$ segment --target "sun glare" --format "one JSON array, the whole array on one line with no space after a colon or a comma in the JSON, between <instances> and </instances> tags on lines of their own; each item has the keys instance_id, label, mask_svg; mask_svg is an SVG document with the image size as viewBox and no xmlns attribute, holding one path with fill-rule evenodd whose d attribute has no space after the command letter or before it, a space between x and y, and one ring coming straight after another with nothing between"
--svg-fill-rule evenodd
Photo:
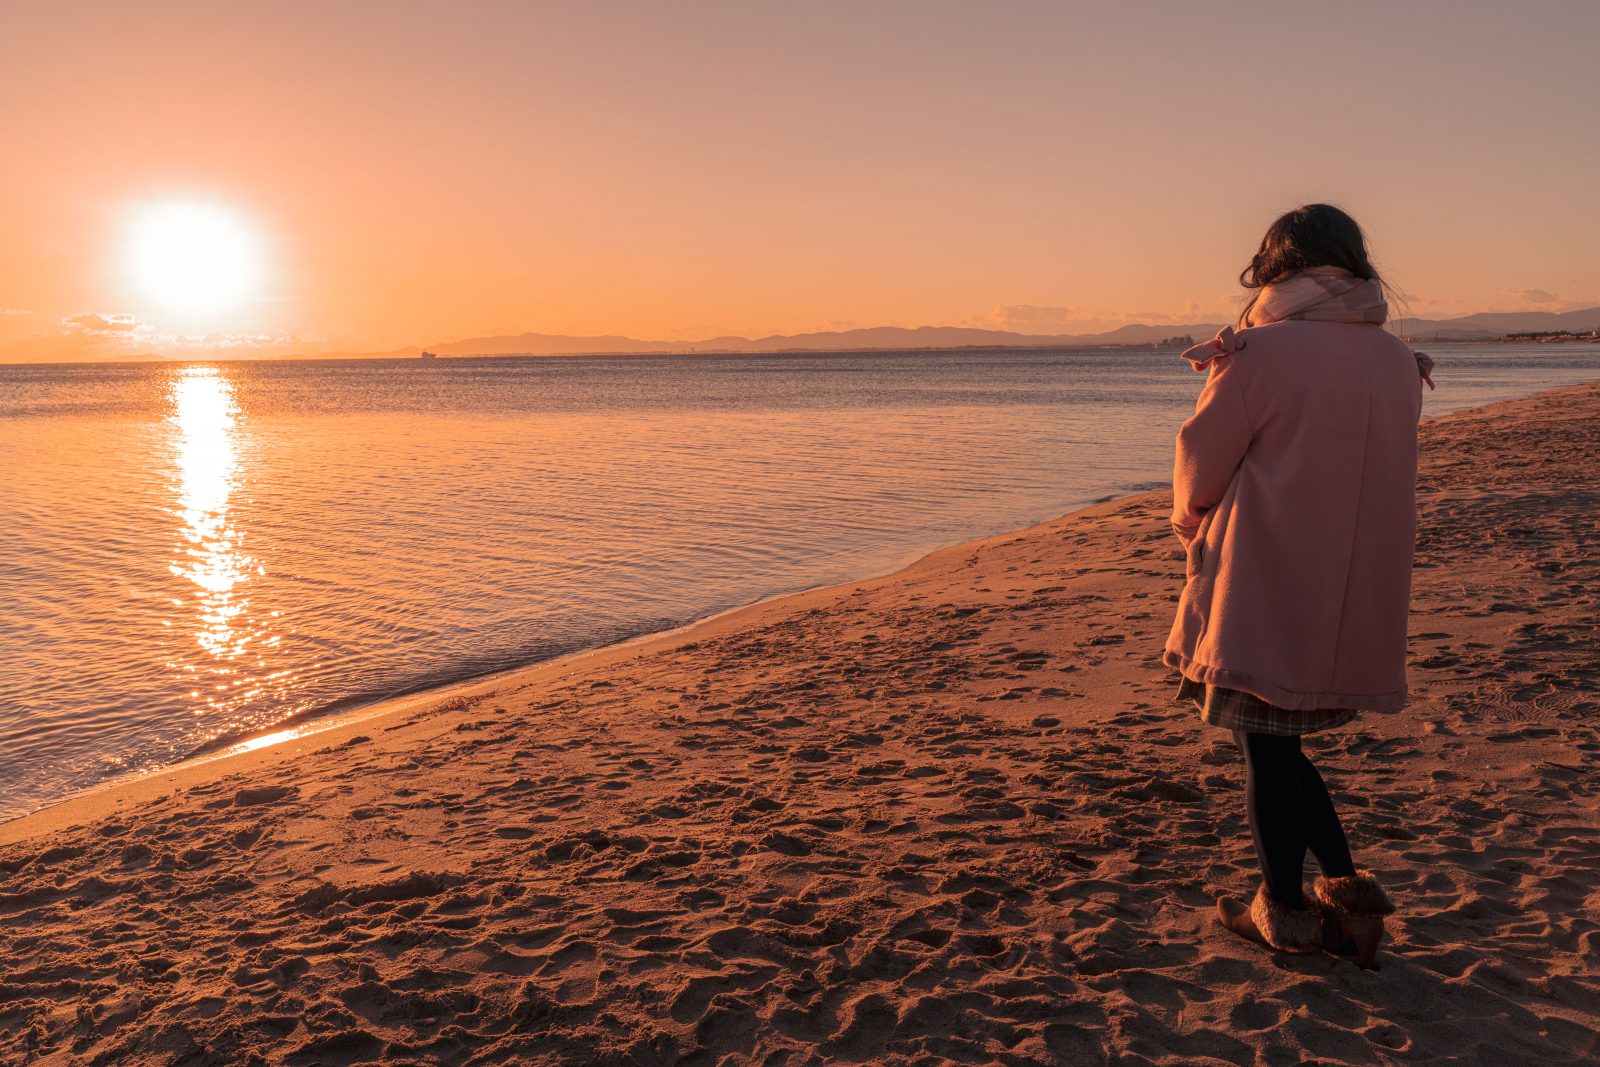
<instances>
[{"instance_id":1,"label":"sun glare","mask_svg":"<svg viewBox=\"0 0 1600 1067\"><path fill-rule=\"evenodd\" d=\"M129 277L141 294L171 313L188 316L212 315L233 310L257 294L262 280L263 257L260 239L247 220L234 211L218 205L176 201L141 205L130 220L124 260Z\"/></svg>"}]
</instances>

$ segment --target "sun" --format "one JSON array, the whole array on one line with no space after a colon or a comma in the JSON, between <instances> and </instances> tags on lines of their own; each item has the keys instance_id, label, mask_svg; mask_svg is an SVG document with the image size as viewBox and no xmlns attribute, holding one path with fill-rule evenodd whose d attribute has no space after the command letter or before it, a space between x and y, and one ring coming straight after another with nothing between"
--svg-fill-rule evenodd
<instances>
[{"instance_id":1,"label":"sun","mask_svg":"<svg viewBox=\"0 0 1600 1067\"><path fill-rule=\"evenodd\" d=\"M142 204L133 211L127 229L123 261L130 280L142 295L170 313L189 317L214 315L231 311L258 295L262 281L264 257L260 237L247 218L225 206L201 202L167 201Z\"/></svg>"}]
</instances>

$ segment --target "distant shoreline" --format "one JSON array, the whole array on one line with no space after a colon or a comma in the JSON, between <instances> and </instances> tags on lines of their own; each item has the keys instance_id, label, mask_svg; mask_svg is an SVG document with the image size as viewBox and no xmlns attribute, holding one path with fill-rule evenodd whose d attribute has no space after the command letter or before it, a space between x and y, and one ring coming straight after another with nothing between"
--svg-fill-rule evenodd
<instances>
[{"instance_id":1,"label":"distant shoreline","mask_svg":"<svg viewBox=\"0 0 1600 1067\"><path fill-rule=\"evenodd\" d=\"M1130 322L1107 331L1042 333L971 326L867 326L751 336L727 333L697 338L649 339L615 333L568 334L533 331L504 332L374 349L361 340L335 340L309 336L275 338L268 335L241 342L223 338L203 348L198 337L168 337L164 342L143 334L110 338L100 333L87 338L69 333L0 343L0 364L23 362L62 363L220 360L395 359L513 356L548 358L557 356L730 355L956 351L961 352L1184 348L1209 338L1238 319L1230 314L1225 319L1166 323ZM1474 343L1505 344L1600 337L1600 306L1563 312L1483 312L1447 319L1392 316L1386 328L1413 343ZM143 347L147 344L166 347L171 356Z\"/></svg>"},{"instance_id":2,"label":"distant shoreline","mask_svg":"<svg viewBox=\"0 0 1600 1067\"><path fill-rule=\"evenodd\" d=\"M434 354L425 360L416 355L377 354L367 355L336 354L198 358L145 355L113 359L54 362L0 363L4 367L60 367L119 366L139 364L362 362L432 363L456 360L487 359L583 359L606 358L652 359L673 358L752 358L826 356L844 357L976 353L998 353L1163 351L1178 352L1189 346L1128 343L1084 345L1045 344L1041 345L945 346L872 348L809 348L762 350L609 351L548 353L524 352Z\"/></svg>"},{"instance_id":3,"label":"distant shoreline","mask_svg":"<svg viewBox=\"0 0 1600 1067\"><path fill-rule=\"evenodd\" d=\"M0 363L0 367L71 367L136 365L143 364L365 362L431 363L455 360L488 359L537 359L541 360L615 358L639 359L694 358L848 357L943 354L985 354L1071 352L1179 352L1189 346L1181 343L1127 343L1073 344L1049 343L1036 345L1011 344L907 347L797 348L754 350L728 349L692 349L665 351L628 350L548 353L534 352L504 352L433 354L425 361L416 354L381 353L362 355L344 353L213 357L167 357L150 354L103 360ZM1479 339L1403 337L1404 342L1415 345L1464 346L1600 345L1600 339L1578 336L1567 338L1534 339L1514 338Z\"/></svg>"},{"instance_id":4,"label":"distant shoreline","mask_svg":"<svg viewBox=\"0 0 1600 1067\"><path fill-rule=\"evenodd\" d=\"M1492 339L1436 338L1418 337L1402 338L1409 344L1452 345L1485 345L1518 346L1561 344L1592 345L1600 345L1600 338L1588 336L1547 336L1543 337L1504 337Z\"/></svg>"}]
</instances>

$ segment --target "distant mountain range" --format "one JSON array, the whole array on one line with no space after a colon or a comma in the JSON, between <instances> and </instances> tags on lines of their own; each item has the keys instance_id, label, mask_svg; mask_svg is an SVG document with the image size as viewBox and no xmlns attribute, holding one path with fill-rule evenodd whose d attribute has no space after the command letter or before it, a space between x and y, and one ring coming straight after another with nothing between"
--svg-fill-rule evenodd
<instances>
[{"instance_id":1,"label":"distant mountain range","mask_svg":"<svg viewBox=\"0 0 1600 1067\"><path fill-rule=\"evenodd\" d=\"M425 350L442 356L636 354L702 354L991 348L1080 348L1123 345L1146 346L1163 342L1201 341L1215 335L1222 322L1179 324L1130 324L1102 333L1044 335L965 327L880 327L759 337L720 336L698 341L654 341L617 335L581 336L534 333L477 337L421 347L409 346L383 351L309 349L284 345L265 348L245 346L198 351L177 346L134 347L125 336L109 333L67 334L29 339L0 346L0 362L124 361L209 358L415 358ZM1401 319L1389 327L1415 342L1492 340L1514 333L1570 331L1581 332L1600 329L1600 307L1566 312L1490 312L1443 320Z\"/></svg>"},{"instance_id":2,"label":"distant mountain range","mask_svg":"<svg viewBox=\"0 0 1600 1067\"><path fill-rule=\"evenodd\" d=\"M577 336L530 333L473 338L429 346L403 348L381 353L345 353L349 355L415 356L426 350L442 356L491 355L568 355L614 353L734 353L811 352L980 347L1090 347L1120 345L1147 345L1185 336L1198 340L1209 338L1222 328L1222 323L1152 325L1135 323L1104 333L1045 335L966 327L879 327L760 337L720 336L698 341L649 341L617 335ZM1544 312L1482 313L1446 320L1405 319L1391 325L1406 336L1418 340L1492 340L1510 333L1565 330L1577 332L1600 328L1600 307L1562 313Z\"/></svg>"},{"instance_id":3,"label":"distant mountain range","mask_svg":"<svg viewBox=\"0 0 1600 1067\"><path fill-rule=\"evenodd\" d=\"M554 355L600 353L747 353L845 351L976 347L1042 347L1147 344L1182 336L1213 336L1220 324L1201 324L1154 326L1131 324L1110 332L1090 335L1033 335L1001 330L960 327L879 327L760 337L720 336L697 341L651 341L613 335L587 337L530 333L475 338L429 346L425 350L441 355ZM404 348L384 355L415 355L424 349Z\"/></svg>"},{"instance_id":4,"label":"distant mountain range","mask_svg":"<svg viewBox=\"0 0 1600 1067\"><path fill-rule=\"evenodd\" d=\"M1404 319L1397 324L1404 335L1417 340L1490 340L1516 333L1568 331L1576 333L1600 329L1600 307L1564 312L1497 312L1481 313L1445 320Z\"/></svg>"}]
</instances>

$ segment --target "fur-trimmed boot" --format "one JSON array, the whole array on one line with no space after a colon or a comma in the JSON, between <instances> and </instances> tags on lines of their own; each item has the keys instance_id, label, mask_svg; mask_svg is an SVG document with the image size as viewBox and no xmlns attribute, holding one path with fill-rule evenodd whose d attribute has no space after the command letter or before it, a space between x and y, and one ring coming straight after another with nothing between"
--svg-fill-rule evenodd
<instances>
[{"instance_id":1,"label":"fur-trimmed boot","mask_svg":"<svg viewBox=\"0 0 1600 1067\"><path fill-rule=\"evenodd\" d=\"M1395 907L1369 870L1358 870L1354 876L1318 877L1314 884L1314 896L1328 918L1330 947L1337 951L1353 946L1359 965L1365 969L1378 970L1377 951L1385 933L1384 916L1394 913Z\"/></svg>"},{"instance_id":2,"label":"fur-trimmed boot","mask_svg":"<svg viewBox=\"0 0 1600 1067\"><path fill-rule=\"evenodd\" d=\"M1219 923L1240 936L1282 951L1294 954L1307 954L1320 951L1324 944L1323 916L1313 907L1291 908L1272 898L1263 884L1249 906L1234 898L1219 898L1217 905L1217 919Z\"/></svg>"}]
</instances>

